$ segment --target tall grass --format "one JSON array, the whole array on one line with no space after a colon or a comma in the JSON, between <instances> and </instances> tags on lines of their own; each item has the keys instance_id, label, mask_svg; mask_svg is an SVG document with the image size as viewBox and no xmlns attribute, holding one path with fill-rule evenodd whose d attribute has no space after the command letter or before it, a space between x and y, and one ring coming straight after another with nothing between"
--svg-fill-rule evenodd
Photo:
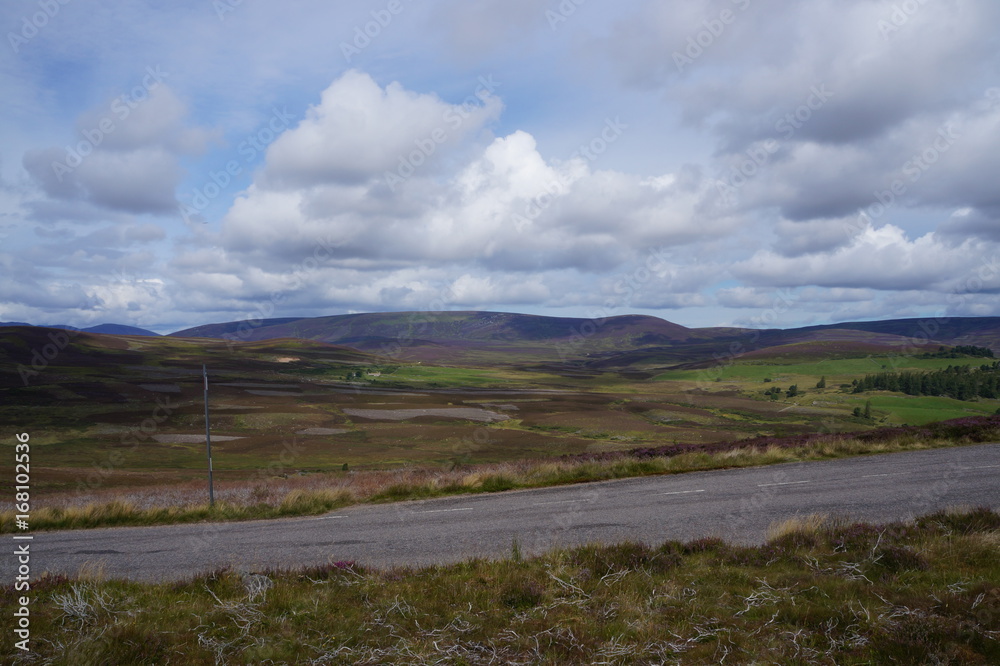
<instances>
[{"instance_id":1,"label":"tall grass","mask_svg":"<svg viewBox=\"0 0 1000 666\"><path fill-rule=\"evenodd\" d=\"M289 492L277 503L240 504L222 501L210 506L208 502L156 507L144 507L127 499L113 499L107 502L90 502L82 505L44 506L33 511L30 519L31 529L79 529L83 528L184 523L212 520L245 520L321 514L356 502L353 496L345 490L307 490L297 489ZM13 516L3 513L0 517L3 521L4 531L12 531Z\"/></svg>"}]
</instances>

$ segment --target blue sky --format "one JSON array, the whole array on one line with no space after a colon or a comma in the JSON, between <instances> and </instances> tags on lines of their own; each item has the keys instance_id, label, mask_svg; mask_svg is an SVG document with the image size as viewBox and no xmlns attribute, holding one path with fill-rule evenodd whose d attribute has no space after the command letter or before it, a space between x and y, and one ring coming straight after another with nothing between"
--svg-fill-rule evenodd
<instances>
[{"instance_id":1,"label":"blue sky","mask_svg":"<svg viewBox=\"0 0 1000 666\"><path fill-rule=\"evenodd\" d=\"M300 2L34 0L1 6L0 87L0 321L86 325L115 321L167 332L199 324L259 316L306 316L388 310L485 309L578 317L646 312L685 325L788 326L891 317L1000 315L1000 50L1000 6L991 0L918 1L832 0L793 4L776 0L625 1L613 4L576 0Z\"/></svg>"}]
</instances>

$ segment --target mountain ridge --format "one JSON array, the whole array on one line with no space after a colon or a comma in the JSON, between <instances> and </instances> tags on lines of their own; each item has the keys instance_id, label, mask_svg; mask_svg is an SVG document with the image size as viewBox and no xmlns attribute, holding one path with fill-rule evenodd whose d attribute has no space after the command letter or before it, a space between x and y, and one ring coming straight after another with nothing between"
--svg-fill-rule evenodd
<instances>
[{"instance_id":1,"label":"mountain ridge","mask_svg":"<svg viewBox=\"0 0 1000 666\"><path fill-rule=\"evenodd\" d=\"M161 334L143 328L114 323L106 323L84 328L80 328L68 325L59 324L49 325L37 325L25 322L0 322L0 327L18 327L23 326L45 328L51 328L109 335L131 335L153 337L161 337Z\"/></svg>"},{"instance_id":2,"label":"mountain ridge","mask_svg":"<svg viewBox=\"0 0 1000 666\"><path fill-rule=\"evenodd\" d=\"M788 347L789 354L827 345L838 353L901 353L922 352L941 345L975 344L1000 350L1000 317L899 319L868 322L844 322L787 329L742 329L734 327L689 328L651 315L622 315L600 319L575 318L483 311L449 311L437 313L411 312L367 313L308 318L291 318L210 324L170 333L169 337L203 337L245 342L290 337L348 346L363 351L406 360L436 361L466 359L478 355L488 358L501 352L516 350L539 357L584 359L594 363L616 365L630 354L648 353L668 358L687 356L692 350L708 357L719 354L737 356Z\"/></svg>"},{"instance_id":3,"label":"mountain ridge","mask_svg":"<svg viewBox=\"0 0 1000 666\"><path fill-rule=\"evenodd\" d=\"M693 362L734 358L791 358L802 356L877 354L882 355L921 353L942 346L973 345L1000 350L1000 317L910 318L814 325L787 329L743 329L736 327L691 328L651 315L627 314L598 319L576 318L487 311L447 311L434 313L418 312L383 312L222 322L183 329L162 337L219 339L234 342L254 342L292 338L347 347L388 360L436 362L500 362L514 358L524 361L573 361L610 369L661 362ZM46 327L109 335L161 336L151 331L119 324L104 324L83 329L67 326ZM32 326L11 321L0 326Z\"/></svg>"}]
</instances>

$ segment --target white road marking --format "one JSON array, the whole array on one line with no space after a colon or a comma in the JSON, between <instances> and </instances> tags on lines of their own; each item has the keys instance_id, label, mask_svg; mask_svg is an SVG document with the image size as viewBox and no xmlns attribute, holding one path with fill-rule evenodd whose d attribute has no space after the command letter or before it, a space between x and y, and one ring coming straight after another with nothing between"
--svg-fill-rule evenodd
<instances>
[{"instance_id":1,"label":"white road marking","mask_svg":"<svg viewBox=\"0 0 1000 666\"><path fill-rule=\"evenodd\" d=\"M887 477L891 475L889 474L873 474L869 475L864 475L860 478Z\"/></svg>"},{"instance_id":2,"label":"white road marking","mask_svg":"<svg viewBox=\"0 0 1000 666\"><path fill-rule=\"evenodd\" d=\"M677 491L672 492L668 492L656 493L656 495L680 495L684 494L701 493L706 491L701 489L699 490Z\"/></svg>"},{"instance_id":3,"label":"white road marking","mask_svg":"<svg viewBox=\"0 0 1000 666\"><path fill-rule=\"evenodd\" d=\"M332 516L325 516L314 518L306 519L309 520L326 520L333 519L346 518L349 516L343 515L336 515Z\"/></svg>"},{"instance_id":4,"label":"white road marking","mask_svg":"<svg viewBox=\"0 0 1000 666\"><path fill-rule=\"evenodd\" d=\"M538 506L558 504L569 503L576 503L588 501L584 499L573 499L575 500L552 501L536 503L533 503L532 506Z\"/></svg>"},{"instance_id":5,"label":"white road marking","mask_svg":"<svg viewBox=\"0 0 1000 666\"><path fill-rule=\"evenodd\" d=\"M778 486L789 485L801 484L810 483L809 479L804 481L782 482L778 483L756 484L760 487Z\"/></svg>"},{"instance_id":6,"label":"white road marking","mask_svg":"<svg viewBox=\"0 0 1000 666\"><path fill-rule=\"evenodd\" d=\"M437 510L417 511L413 513L423 514L432 513L449 512L468 511L473 510L472 506L467 508L463 508L447 509Z\"/></svg>"}]
</instances>

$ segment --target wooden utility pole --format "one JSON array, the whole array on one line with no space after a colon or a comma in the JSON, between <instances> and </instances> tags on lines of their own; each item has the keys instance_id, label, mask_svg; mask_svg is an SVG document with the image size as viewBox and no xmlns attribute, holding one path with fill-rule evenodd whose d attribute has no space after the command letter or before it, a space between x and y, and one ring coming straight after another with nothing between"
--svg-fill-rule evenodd
<instances>
[{"instance_id":1,"label":"wooden utility pole","mask_svg":"<svg viewBox=\"0 0 1000 666\"><path fill-rule=\"evenodd\" d=\"M214 506L213 472L211 448L208 391L209 386L208 381L207 368L203 363L204 391L205 415L206 449L208 465L208 488L209 492L210 506Z\"/></svg>"}]
</instances>

